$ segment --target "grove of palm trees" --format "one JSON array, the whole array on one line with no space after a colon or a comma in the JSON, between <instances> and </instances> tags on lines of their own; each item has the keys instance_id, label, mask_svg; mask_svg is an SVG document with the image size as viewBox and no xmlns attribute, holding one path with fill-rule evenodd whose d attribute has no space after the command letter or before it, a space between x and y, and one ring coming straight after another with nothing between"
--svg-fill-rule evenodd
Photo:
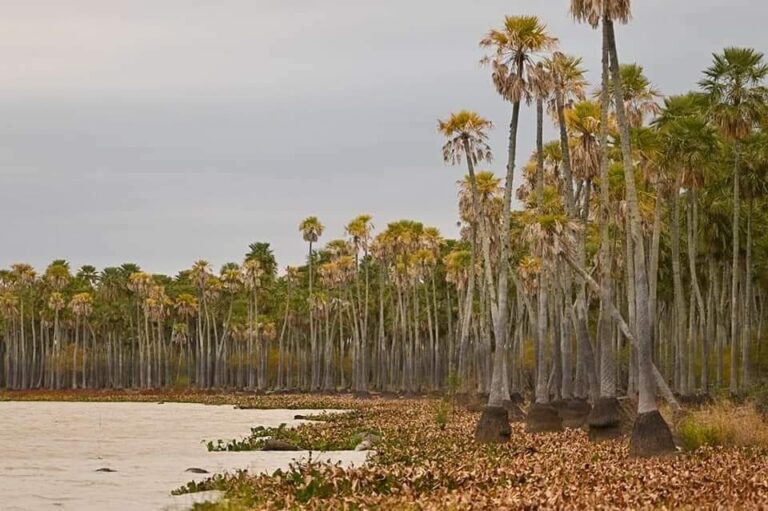
<instances>
[{"instance_id":1,"label":"grove of palm trees","mask_svg":"<svg viewBox=\"0 0 768 511\"><path fill-rule=\"evenodd\" d=\"M153 274L132 262L100 269L56 260L43 269L20 262L0 271L0 399L155 396L265 406L355 409L334 422L303 426L289 439L317 449L317 440L376 429L381 437L370 466L347 469L300 463L278 478L240 474L210 480L203 489L219 489L241 508L371 508L434 509L550 507L761 507L768 501L768 214L768 58L757 48L727 47L711 56L711 64L690 80L690 93L665 96L640 62L625 62L616 26L634 22L628 0L570 0L570 13L587 36L602 41L600 82L590 84L582 57L570 54L542 20L532 15L506 15L476 39L484 55L477 73L486 73L510 124L500 126L459 104L435 121L447 179L456 183L458 237L451 239L416 218L380 224L373 210L349 219L343 239L328 239L321 210L296 221L295 236L307 243L304 265L281 267L268 240L253 242L238 259L219 268L199 259L172 275ZM490 134L503 130L508 146L492 147ZM520 154L521 139L535 143L533 154ZM535 114L535 125L523 122L525 109Z\"/></svg>"}]
</instances>

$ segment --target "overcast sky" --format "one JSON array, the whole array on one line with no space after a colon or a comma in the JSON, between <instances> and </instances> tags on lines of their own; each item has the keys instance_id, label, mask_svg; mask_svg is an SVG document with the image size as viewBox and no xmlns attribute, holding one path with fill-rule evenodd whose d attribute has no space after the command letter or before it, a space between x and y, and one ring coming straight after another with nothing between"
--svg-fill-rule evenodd
<instances>
[{"instance_id":1,"label":"overcast sky","mask_svg":"<svg viewBox=\"0 0 768 511\"><path fill-rule=\"evenodd\" d=\"M474 109L498 124L491 141L498 157L491 170L503 170L509 107L493 93L487 70L479 66L478 38L509 14L538 14L568 52L583 56L593 82L599 78L599 34L570 20L567 0L376 0L0 0L0 267L26 260L42 270L52 258L66 258L74 268L86 263L100 267L134 261L148 271L174 274L202 257L216 266L241 259L251 241L269 241L281 265L302 263L306 248L296 227L302 218L316 214L327 227L324 241L343 235L343 224L360 213L372 213L377 229L396 219L411 218L439 227L446 237L456 235L456 182L464 170L442 164L435 119L462 108ZM768 4L763 0L635 0L631 25L619 29L618 40L621 61L642 63L649 78L667 95L692 89L715 52L727 45L751 46L765 51ZM519 164L529 156L534 139L531 111L521 119Z\"/></svg>"}]
</instances>

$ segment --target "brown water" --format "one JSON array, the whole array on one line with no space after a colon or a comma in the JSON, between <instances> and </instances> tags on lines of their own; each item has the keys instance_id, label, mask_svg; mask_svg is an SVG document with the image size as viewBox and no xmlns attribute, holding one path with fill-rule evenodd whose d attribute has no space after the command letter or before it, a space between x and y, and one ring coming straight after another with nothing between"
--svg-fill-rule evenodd
<instances>
[{"instance_id":1,"label":"brown water","mask_svg":"<svg viewBox=\"0 0 768 511\"><path fill-rule=\"evenodd\" d=\"M187 509L193 501L217 499L216 493L171 497L169 492L191 480L202 480L208 476L184 472L189 467L201 468L213 473L243 469L255 472L286 468L293 459L307 456L307 452L207 452L204 441L239 439L248 435L251 427L300 423L292 419L295 414L317 413L309 410L239 410L229 406L211 406L198 404L27 402L0 402L0 511L61 509L70 510L168 510ZM367 452L323 452L319 458L359 465L365 461ZM100 468L110 468L117 472L96 472Z\"/></svg>"}]
</instances>

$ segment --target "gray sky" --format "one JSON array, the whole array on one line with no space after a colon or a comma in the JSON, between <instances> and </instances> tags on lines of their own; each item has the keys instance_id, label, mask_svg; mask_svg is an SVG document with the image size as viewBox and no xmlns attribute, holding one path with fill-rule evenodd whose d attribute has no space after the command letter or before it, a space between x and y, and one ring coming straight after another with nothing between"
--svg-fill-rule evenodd
<instances>
[{"instance_id":1,"label":"gray sky","mask_svg":"<svg viewBox=\"0 0 768 511\"><path fill-rule=\"evenodd\" d=\"M479 66L478 38L509 14L538 14L568 53L583 55L593 83L599 76L599 34L570 20L566 0L392 0L372 2L357 0L0 0L0 212L4 224L0 238L0 267L24 260L42 269L53 258L66 258L75 267L87 263L100 267L132 261L149 271L174 273L202 257L216 265L241 259L251 241L270 241L281 265L301 263L306 249L296 226L303 217L316 214L327 227L323 242L342 235L345 222L360 213L371 213L378 229L395 219L411 218L439 227L446 237L456 235L455 183L463 171L442 164L435 119L460 108L474 109L498 124L491 141L498 160L490 168L498 172L503 168L509 107L494 94L487 71ZM764 49L768 5L762 0L635 0L633 22L618 32L620 58L644 65L648 76L665 93L680 93L692 88L714 52L729 44ZM535 140L530 110L522 118L518 164L527 158Z\"/></svg>"}]
</instances>

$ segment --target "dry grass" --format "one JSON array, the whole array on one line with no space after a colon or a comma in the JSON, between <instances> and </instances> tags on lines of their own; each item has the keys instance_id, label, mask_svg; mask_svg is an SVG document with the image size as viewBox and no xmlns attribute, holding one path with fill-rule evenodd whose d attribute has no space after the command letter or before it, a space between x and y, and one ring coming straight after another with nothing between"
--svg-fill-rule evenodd
<instances>
[{"instance_id":1,"label":"dry grass","mask_svg":"<svg viewBox=\"0 0 768 511\"><path fill-rule=\"evenodd\" d=\"M685 448L691 450L704 446L750 447L768 448L768 424L752 403L736 405L728 401L721 401L693 412L682 420L678 426L679 437Z\"/></svg>"}]
</instances>

